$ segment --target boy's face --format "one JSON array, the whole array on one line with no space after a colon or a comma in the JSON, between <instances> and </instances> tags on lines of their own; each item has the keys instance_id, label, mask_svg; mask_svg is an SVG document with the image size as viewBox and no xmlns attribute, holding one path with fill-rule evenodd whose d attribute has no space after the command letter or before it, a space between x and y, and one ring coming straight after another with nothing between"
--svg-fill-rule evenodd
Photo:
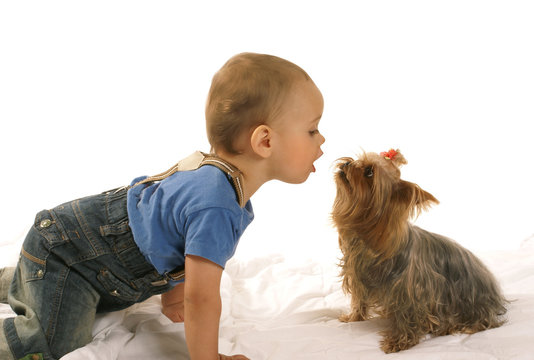
<instances>
[{"instance_id":1,"label":"boy's face","mask_svg":"<svg viewBox=\"0 0 534 360\"><path fill-rule=\"evenodd\" d=\"M318 127L323 111L323 98L319 90L312 81L300 81L295 87L283 106L280 116L275 120L273 126L274 136L272 140L275 161L274 178L289 183L302 183L307 179L311 172L315 172L314 161L318 159L323 153L320 147L326 140L319 132Z\"/></svg>"}]
</instances>

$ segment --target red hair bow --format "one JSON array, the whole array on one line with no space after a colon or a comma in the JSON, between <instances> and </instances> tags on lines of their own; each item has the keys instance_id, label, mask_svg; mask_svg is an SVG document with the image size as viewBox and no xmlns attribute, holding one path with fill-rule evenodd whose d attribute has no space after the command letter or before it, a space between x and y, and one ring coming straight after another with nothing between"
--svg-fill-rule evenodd
<instances>
[{"instance_id":1,"label":"red hair bow","mask_svg":"<svg viewBox=\"0 0 534 360\"><path fill-rule=\"evenodd\" d=\"M386 159L390 160L394 160L394 159L398 153L396 150L392 149L391 149L387 152L381 152L380 155L384 157Z\"/></svg>"}]
</instances>

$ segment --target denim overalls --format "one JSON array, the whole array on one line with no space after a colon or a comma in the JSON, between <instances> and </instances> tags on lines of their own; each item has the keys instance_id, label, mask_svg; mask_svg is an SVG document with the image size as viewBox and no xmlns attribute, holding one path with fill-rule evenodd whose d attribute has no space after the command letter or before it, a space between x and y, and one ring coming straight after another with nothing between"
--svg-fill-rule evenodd
<instances>
[{"instance_id":1,"label":"denim overalls","mask_svg":"<svg viewBox=\"0 0 534 360\"><path fill-rule=\"evenodd\" d=\"M72 201L39 213L23 244L19 261L9 290L8 301L18 316L0 321L0 359L58 359L65 354L85 345L92 340L92 327L96 313L120 310L142 301L154 295L164 293L172 288L167 279L182 276L184 271L170 274L158 274L153 266L144 257L135 243L129 226L126 204L128 187L118 189ZM202 159L186 166L175 166L165 173L148 178L142 182L161 180L177 171L190 170L206 164L214 165L224 170L233 181L238 201L242 203L241 173L231 165L219 159L202 155Z\"/></svg>"}]
</instances>

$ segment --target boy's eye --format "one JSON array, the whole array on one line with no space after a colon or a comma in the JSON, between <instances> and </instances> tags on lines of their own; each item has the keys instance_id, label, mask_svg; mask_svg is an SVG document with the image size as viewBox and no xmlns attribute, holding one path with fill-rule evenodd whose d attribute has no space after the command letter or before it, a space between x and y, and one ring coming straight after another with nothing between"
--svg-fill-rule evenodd
<instances>
[{"instance_id":1,"label":"boy's eye","mask_svg":"<svg viewBox=\"0 0 534 360\"><path fill-rule=\"evenodd\" d=\"M310 135L315 135L319 134L319 130L318 129L314 129L316 130L309 131Z\"/></svg>"}]
</instances>

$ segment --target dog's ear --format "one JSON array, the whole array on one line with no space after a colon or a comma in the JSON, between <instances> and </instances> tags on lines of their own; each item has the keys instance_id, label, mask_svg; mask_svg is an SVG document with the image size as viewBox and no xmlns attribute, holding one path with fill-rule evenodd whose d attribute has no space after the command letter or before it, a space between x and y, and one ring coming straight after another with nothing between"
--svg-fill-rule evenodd
<instances>
[{"instance_id":1,"label":"dog's ear","mask_svg":"<svg viewBox=\"0 0 534 360\"><path fill-rule=\"evenodd\" d=\"M426 210L434 204L439 204L439 202L433 195L419 187L417 184L407 181L401 180L398 186L397 197L398 195L398 200L404 204L409 212L409 217L417 217L421 211Z\"/></svg>"}]
</instances>

